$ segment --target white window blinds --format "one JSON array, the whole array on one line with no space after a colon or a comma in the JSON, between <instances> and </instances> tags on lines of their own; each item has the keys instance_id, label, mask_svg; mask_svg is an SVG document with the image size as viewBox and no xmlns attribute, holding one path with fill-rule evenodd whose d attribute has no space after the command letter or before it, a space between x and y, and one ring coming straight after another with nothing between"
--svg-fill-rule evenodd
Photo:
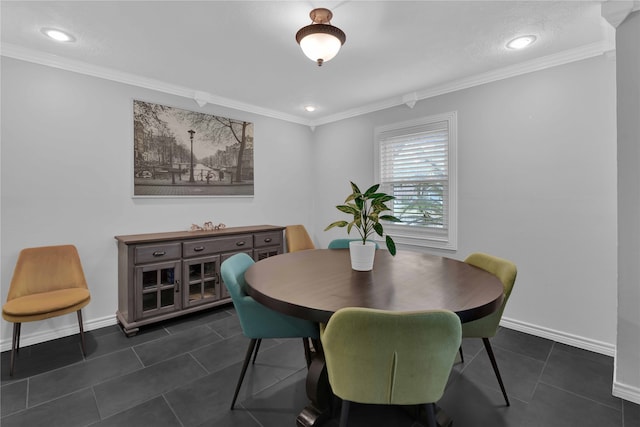
<instances>
[{"instance_id":1,"label":"white window blinds","mask_svg":"<svg viewBox=\"0 0 640 427\"><path fill-rule=\"evenodd\" d=\"M453 221L452 208L451 174L452 158L452 135L455 141L455 113L432 117L412 122L377 129L376 136L378 147L378 181L381 185L381 190L396 197L389 204L395 216L402 220L402 223L385 225L385 229L392 227L393 237L404 236L414 244L416 239L435 240L436 244L420 244L425 246L450 247Z\"/></svg>"}]
</instances>

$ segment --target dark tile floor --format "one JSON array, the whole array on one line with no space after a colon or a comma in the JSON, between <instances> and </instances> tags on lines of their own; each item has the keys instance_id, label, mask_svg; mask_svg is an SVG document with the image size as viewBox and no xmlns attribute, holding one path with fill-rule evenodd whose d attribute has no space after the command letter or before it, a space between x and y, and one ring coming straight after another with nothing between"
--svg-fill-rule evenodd
<instances>
[{"instance_id":1,"label":"dark tile floor","mask_svg":"<svg viewBox=\"0 0 640 427\"><path fill-rule=\"evenodd\" d=\"M9 351L1 354L1 426L6 427L141 426L294 427L297 413L306 405L305 382L306 369L300 340L271 340L263 342L257 362L247 372L236 410L228 410L248 341L243 335L232 306L225 307L145 328L135 337L128 338L115 326L87 332L87 358L82 356L77 335L20 349L14 378L8 377ZM465 363L455 364L446 392L439 404L453 419L455 427L556 427L580 426L640 427L640 406L611 396L613 359L504 328L491 340L512 404L506 408L481 340L464 340ZM351 427L372 426L417 426L406 411L395 408L353 404L349 419ZM335 418L326 424L330 427L339 425Z\"/></svg>"}]
</instances>

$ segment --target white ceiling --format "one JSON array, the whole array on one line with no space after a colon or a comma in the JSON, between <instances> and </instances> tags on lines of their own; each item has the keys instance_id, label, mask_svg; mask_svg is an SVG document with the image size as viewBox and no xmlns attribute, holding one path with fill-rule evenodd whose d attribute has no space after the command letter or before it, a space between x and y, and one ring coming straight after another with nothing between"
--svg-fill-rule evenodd
<instances>
[{"instance_id":1,"label":"white ceiling","mask_svg":"<svg viewBox=\"0 0 640 427\"><path fill-rule=\"evenodd\" d=\"M612 34L601 16L600 1L132 1L86 1L56 2L4 1L0 4L2 55L37 62L161 90L210 102L313 126L453 90L600 54L612 48ZM334 12L332 23L347 34L346 42L337 57L320 67L305 57L295 41L296 30L311 23L308 14L315 7L328 7ZM41 27L54 27L68 31L76 37L76 43L57 44L40 34ZM509 51L504 46L512 37L533 33L539 40L531 47L521 51ZM310 114L302 109L307 104L314 104L318 109Z\"/></svg>"}]
</instances>

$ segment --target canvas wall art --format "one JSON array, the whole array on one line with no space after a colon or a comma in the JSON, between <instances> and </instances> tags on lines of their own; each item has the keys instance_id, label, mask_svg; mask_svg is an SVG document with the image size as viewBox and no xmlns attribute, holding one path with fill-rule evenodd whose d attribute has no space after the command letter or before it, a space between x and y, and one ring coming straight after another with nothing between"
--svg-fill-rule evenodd
<instances>
[{"instance_id":1,"label":"canvas wall art","mask_svg":"<svg viewBox=\"0 0 640 427\"><path fill-rule=\"evenodd\" d=\"M254 158L253 153L254 133L253 124L249 122L166 106L142 101L133 100L134 142L133 146L134 166L134 197L197 197L220 196L254 196Z\"/></svg>"}]
</instances>

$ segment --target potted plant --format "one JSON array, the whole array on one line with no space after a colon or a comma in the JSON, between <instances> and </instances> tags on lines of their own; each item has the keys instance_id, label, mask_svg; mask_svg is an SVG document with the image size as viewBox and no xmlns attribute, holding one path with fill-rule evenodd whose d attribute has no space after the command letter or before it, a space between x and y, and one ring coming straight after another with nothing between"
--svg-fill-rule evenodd
<instances>
[{"instance_id":1,"label":"potted plant","mask_svg":"<svg viewBox=\"0 0 640 427\"><path fill-rule=\"evenodd\" d=\"M391 210L385 203L394 199L395 197L384 193L378 192L379 184L373 185L363 193L355 183L351 182L352 193L346 199L343 205L335 206L338 210L354 217L350 222L342 220L331 223L325 230L326 231L334 227L347 227L348 235L354 227L360 235L361 240L350 242L350 251L353 270L366 271L372 270L376 246L375 242L368 240L375 233L381 237L385 235L381 220L401 223L401 220L391 215L382 215L383 212ZM391 237L386 234L385 239L386 245L391 255L396 255L396 244Z\"/></svg>"}]
</instances>

